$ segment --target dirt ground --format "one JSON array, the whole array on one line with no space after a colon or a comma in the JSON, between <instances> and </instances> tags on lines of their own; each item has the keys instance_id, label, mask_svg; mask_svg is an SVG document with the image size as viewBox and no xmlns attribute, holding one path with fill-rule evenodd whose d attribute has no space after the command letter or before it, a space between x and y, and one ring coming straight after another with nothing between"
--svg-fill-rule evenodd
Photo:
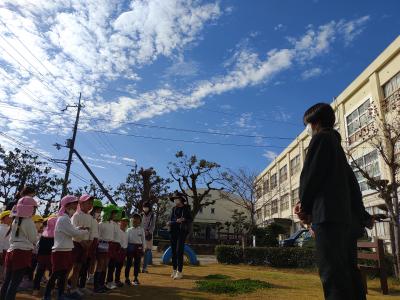
<instances>
[{"instance_id":1,"label":"dirt ground","mask_svg":"<svg viewBox=\"0 0 400 300\"><path fill-rule=\"evenodd\" d=\"M169 266L159 265L151 266L149 274L140 274L141 286L125 287L118 289L106 294L89 296L84 299L108 300L127 299L141 299L145 300L156 299L162 300L175 299L275 299L297 299L295 300L323 299L321 289L321 285L318 276L315 272L298 270L280 270L264 267L255 267L244 265L230 266L213 263L206 265L185 267L184 272L184 279L179 281L173 281L170 277L171 268ZM264 290L260 290L250 294L242 294L237 296L219 295L196 291L195 286L195 282L202 279L209 274L223 274L228 275L235 279L241 279L248 278L266 281L272 284L272 288ZM400 286L391 280L389 283L390 291L390 295L386 296L381 295L379 291L379 284L378 280L368 280L369 292L368 299L400 299ZM37 300L28 294L18 294L17 299L22 299Z\"/></svg>"}]
</instances>

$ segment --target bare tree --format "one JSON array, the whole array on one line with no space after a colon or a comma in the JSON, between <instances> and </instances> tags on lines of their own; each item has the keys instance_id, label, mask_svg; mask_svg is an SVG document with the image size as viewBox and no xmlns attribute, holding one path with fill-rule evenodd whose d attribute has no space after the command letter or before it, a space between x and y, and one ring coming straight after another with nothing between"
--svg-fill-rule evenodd
<instances>
[{"instance_id":1,"label":"bare tree","mask_svg":"<svg viewBox=\"0 0 400 300\"><path fill-rule=\"evenodd\" d=\"M255 171L251 171L241 168L236 171L229 169L226 172L222 173L224 191L220 193L221 198L226 199L243 208L248 211L250 218L250 223L252 229L255 226L256 222L255 218L256 214L256 203L257 199L256 194L256 184L255 184L257 175Z\"/></svg>"},{"instance_id":2,"label":"bare tree","mask_svg":"<svg viewBox=\"0 0 400 300\"><path fill-rule=\"evenodd\" d=\"M118 186L114 194L117 201L124 204L125 211L127 216L132 216L132 214L141 210L144 202L149 201L152 203L158 218L163 214L167 208L165 203L169 189L169 185L172 181L171 179L158 176L155 170L151 168L146 171L142 168L140 169L136 166L132 168L125 181Z\"/></svg>"},{"instance_id":3,"label":"bare tree","mask_svg":"<svg viewBox=\"0 0 400 300\"><path fill-rule=\"evenodd\" d=\"M214 204L216 200L208 200L211 191L216 190L222 190L222 187L217 187L214 185L220 185L222 181L222 178L219 173L220 165L214 162L208 161L204 159L198 159L195 154L189 157L181 151L178 151L175 156L177 158L177 162L171 162L168 167L171 177L177 182L180 189L183 194L192 199L192 212L193 220L201 208Z\"/></svg>"},{"instance_id":4,"label":"bare tree","mask_svg":"<svg viewBox=\"0 0 400 300\"><path fill-rule=\"evenodd\" d=\"M384 200L387 212L390 222L391 241L392 251L394 255L394 264L396 275L399 278L400 262L400 256L399 199L398 190L400 186L400 124L400 93L398 90L389 100L383 103L382 112L376 104L372 103L369 109L369 115L371 119L370 125L363 129L360 134L365 141L378 153L384 163L387 174L387 178L378 178L373 176L372 172L368 168L364 168L357 159L354 158L350 148L347 152L352 161L352 165L367 181L368 186L372 189L377 191L380 198Z\"/></svg>"}]
</instances>

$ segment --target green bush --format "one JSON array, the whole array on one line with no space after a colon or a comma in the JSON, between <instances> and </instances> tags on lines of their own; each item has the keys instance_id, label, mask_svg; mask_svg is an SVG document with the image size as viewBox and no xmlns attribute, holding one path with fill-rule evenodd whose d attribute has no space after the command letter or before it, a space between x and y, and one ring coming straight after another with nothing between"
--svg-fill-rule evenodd
<instances>
[{"instance_id":1,"label":"green bush","mask_svg":"<svg viewBox=\"0 0 400 300\"><path fill-rule=\"evenodd\" d=\"M257 247L255 248L246 248L244 252L243 258L243 262L253 265L269 265L273 267L278 267L293 268L298 267L302 268L315 267L315 252L313 249L301 248L288 248L266 247L265 248Z\"/></svg>"},{"instance_id":2,"label":"green bush","mask_svg":"<svg viewBox=\"0 0 400 300\"><path fill-rule=\"evenodd\" d=\"M273 223L265 227L257 227L252 230L251 235L255 235L256 241L256 245L262 247L277 247L278 245L278 235L281 234L285 233L285 229L281 226L275 223Z\"/></svg>"},{"instance_id":3,"label":"green bush","mask_svg":"<svg viewBox=\"0 0 400 300\"><path fill-rule=\"evenodd\" d=\"M301 248L256 247L254 248L245 248L244 252L238 246L218 246L216 250L217 260L221 263L232 264L245 263L253 265L268 265L274 267L278 267L293 268L297 267L302 268L315 267L315 252L313 249Z\"/></svg>"},{"instance_id":4,"label":"green bush","mask_svg":"<svg viewBox=\"0 0 400 300\"><path fill-rule=\"evenodd\" d=\"M271 286L269 283L257 280L245 279L241 279L237 280L201 280L196 282L197 288L198 290L218 294L228 294L233 295L253 292L254 291L260 289L270 288Z\"/></svg>"},{"instance_id":5,"label":"green bush","mask_svg":"<svg viewBox=\"0 0 400 300\"><path fill-rule=\"evenodd\" d=\"M216 255L218 262L226 264L238 264L243 262L243 252L242 248L238 246L224 245L220 245L216 247Z\"/></svg>"}]
</instances>

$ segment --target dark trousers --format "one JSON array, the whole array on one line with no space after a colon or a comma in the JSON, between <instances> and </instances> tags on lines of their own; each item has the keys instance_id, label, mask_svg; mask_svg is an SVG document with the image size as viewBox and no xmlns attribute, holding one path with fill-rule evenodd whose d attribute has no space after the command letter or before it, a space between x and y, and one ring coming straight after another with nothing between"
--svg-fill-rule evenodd
<instances>
[{"instance_id":1,"label":"dark trousers","mask_svg":"<svg viewBox=\"0 0 400 300\"><path fill-rule=\"evenodd\" d=\"M33 289L36 290L40 290L40 287L41 281L45 273L46 269L46 267L41 265L42 264L38 263L37 266L33 282Z\"/></svg>"},{"instance_id":2,"label":"dark trousers","mask_svg":"<svg viewBox=\"0 0 400 300\"><path fill-rule=\"evenodd\" d=\"M330 300L345 300L352 299L357 300L365 299L365 294L362 287L361 275L357 266L357 240L352 237L350 226L344 224L332 223L315 224L316 246L318 261L319 273L323 288L325 299Z\"/></svg>"},{"instance_id":3,"label":"dark trousers","mask_svg":"<svg viewBox=\"0 0 400 300\"><path fill-rule=\"evenodd\" d=\"M78 284L79 288L85 288L88 274L88 272L91 260L89 257L84 264L82 264L80 271L79 277L78 280Z\"/></svg>"},{"instance_id":4,"label":"dark trousers","mask_svg":"<svg viewBox=\"0 0 400 300\"><path fill-rule=\"evenodd\" d=\"M133 262L134 270L134 278L137 278L139 274L141 261L141 257L140 255L136 255L132 256L133 255L128 255L125 269L125 279L128 280L129 280L130 269L131 269Z\"/></svg>"},{"instance_id":5,"label":"dark trousers","mask_svg":"<svg viewBox=\"0 0 400 300\"><path fill-rule=\"evenodd\" d=\"M115 264L116 264L115 260L111 259L109 261L107 273L107 283L113 282L114 280L113 276L114 278L115 266L116 268Z\"/></svg>"},{"instance_id":6,"label":"dark trousers","mask_svg":"<svg viewBox=\"0 0 400 300\"><path fill-rule=\"evenodd\" d=\"M173 269L182 272L183 268L183 264L184 246L187 233L178 229L170 231L170 236L172 255L172 259Z\"/></svg>"},{"instance_id":7,"label":"dark trousers","mask_svg":"<svg viewBox=\"0 0 400 300\"><path fill-rule=\"evenodd\" d=\"M0 300L13 300L15 299L18 287L21 282L23 278L27 273L29 269L30 268L25 268L21 269L18 269L20 270L6 272L3 284L1 287L0 294Z\"/></svg>"},{"instance_id":8,"label":"dark trousers","mask_svg":"<svg viewBox=\"0 0 400 300\"><path fill-rule=\"evenodd\" d=\"M58 291L58 296L60 296L64 294L65 284L66 286L67 275L68 271L66 270L60 270L62 271L57 271L52 273L48 282L46 286L45 294L45 298L49 298L51 297L51 293L55 286L56 281L57 281Z\"/></svg>"},{"instance_id":9,"label":"dark trousers","mask_svg":"<svg viewBox=\"0 0 400 300\"><path fill-rule=\"evenodd\" d=\"M121 281L120 278L121 273L123 266L124 263L122 262L117 262L115 265L115 282L119 282Z\"/></svg>"}]
</instances>

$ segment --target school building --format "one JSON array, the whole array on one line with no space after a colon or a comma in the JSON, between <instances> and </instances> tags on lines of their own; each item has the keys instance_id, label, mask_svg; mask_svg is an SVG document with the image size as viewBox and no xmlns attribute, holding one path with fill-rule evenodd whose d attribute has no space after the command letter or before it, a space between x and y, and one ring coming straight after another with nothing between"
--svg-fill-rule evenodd
<instances>
[{"instance_id":1,"label":"school building","mask_svg":"<svg viewBox=\"0 0 400 300\"><path fill-rule=\"evenodd\" d=\"M353 156L364 169L368 170L370 175L384 179L388 177L387 169L377 152L365 139L365 130L373 121L368 112L368 108L372 100L381 112L386 113L382 104L394 101L400 101L400 35L331 103L336 113L336 121L335 128L342 134L343 143L349 149ZM257 225L262 226L275 222L285 226L290 234L300 228L299 220L293 213L293 207L299 200L299 178L309 143L311 139L304 130L283 152L279 154L273 162L259 174L256 180L257 194ZM356 173L363 195L364 204L370 213L383 213L382 209L384 202L368 186L362 175L357 172ZM369 233L373 236L377 236L385 240L389 239L389 228L387 223L377 223ZM400 144L396 154L400 156Z\"/></svg>"}]
</instances>

